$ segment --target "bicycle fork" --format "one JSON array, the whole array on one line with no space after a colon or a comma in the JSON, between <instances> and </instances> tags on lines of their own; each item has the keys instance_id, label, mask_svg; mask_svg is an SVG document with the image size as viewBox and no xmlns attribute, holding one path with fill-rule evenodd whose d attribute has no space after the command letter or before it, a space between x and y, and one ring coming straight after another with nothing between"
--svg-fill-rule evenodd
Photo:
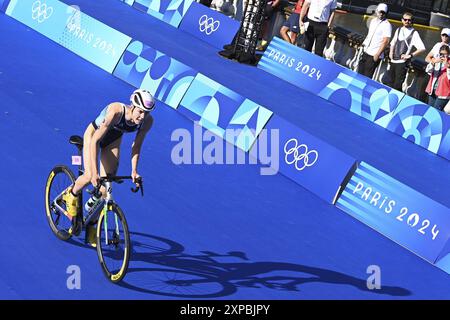
<instances>
[{"instance_id":1,"label":"bicycle fork","mask_svg":"<svg viewBox=\"0 0 450 320\"><path fill-rule=\"evenodd\" d=\"M111 182L106 182L105 185L107 195L105 200L105 204L103 208L103 212L102 213L104 221L103 225L104 229L105 237L105 244L109 246L108 233L108 210L112 205L114 201L112 197L112 186ZM115 233L116 239L119 239L119 226L117 214L114 211ZM113 239L114 241L114 236Z\"/></svg>"}]
</instances>

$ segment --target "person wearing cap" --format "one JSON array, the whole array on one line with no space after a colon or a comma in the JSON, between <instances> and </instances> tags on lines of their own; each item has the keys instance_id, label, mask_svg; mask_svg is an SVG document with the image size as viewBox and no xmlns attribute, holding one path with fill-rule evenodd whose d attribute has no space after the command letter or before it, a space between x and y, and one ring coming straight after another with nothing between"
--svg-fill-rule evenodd
<instances>
[{"instance_id":1,"label":"person wearing cap","mask_svg":"<svg viewBox=\"0 0 450 320\"><path fill-rule=\"evenodd\" d=\"M449 45L450 39L450 28L443 28L440 35L441 37L441 41L435 44L428 54L425 59L426 62L430 63L434 63L439 61L440 60L440 56L439 51L443 44L444 45Z\"/></svg>"},{"instance_id":2,"label":"person wearing cap","mask_svg":"<svg viewBox=\"0 0 450 320\"><path fill-rule=\"evenodd\" d=\"M409 12L405 12L402 17L403 26L397 29L390 44L390 50L389 57L390 59L389 70L387 71L388 79L385 84L397 90L402 91L402 85L405 79L407 72L407 63L411 61L411 59L425 51L425 46L417 30L415 30L412 26L413 15Z\"/></svg>"},{"instance_id":3,"label":"person wearing cap","mask_svg":"<svg viewBox=\"0 0 450 320\"><path fill-rule=\"evenodd\" d=\"M383 53L389 42L392 32L392 27L387 19L388 7L385 3L380 3L376 9L376 17L370 23L368 33L363 43L363 53L359 62L358 69L358 73L366 76L372 78L375 70L380 62L384 57Z\"/></svg>"},{"instance_id":4,"label":"person wearing cap","mask_svg":"<svg viewBox=\"0 0 450 320\"><path fill-rule=\"evenodd\" d=\"M305 0L300 14L299 23L300 27L304 28L305 24L304 20L307 15L309 25L305 33L304 44L305 49L311 52L314 45L315 49L315 54L322 56L327 41L329 28L330 27L334 17L334 12L337 7L337 0Z\"/></svg>"}]
</instances>

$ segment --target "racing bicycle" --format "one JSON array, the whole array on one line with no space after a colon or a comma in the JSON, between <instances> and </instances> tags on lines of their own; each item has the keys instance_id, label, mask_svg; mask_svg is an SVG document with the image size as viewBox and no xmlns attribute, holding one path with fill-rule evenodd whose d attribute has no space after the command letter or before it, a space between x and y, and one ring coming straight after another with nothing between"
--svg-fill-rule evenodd
<instances>
[{"instance_id":1,"label":"racing bicycle","mask_svg":"<svg viewBox=\"0 0 450 320\"><path fill-rule=\"evenodd\" d=\"M106 193L95 207L87 213L83 207L82 193L80 193L78 201L80 205L76 216L72 217L68 213L62 196L67 187L74 184L76 179L71 169L65 165L56 165L51 171L47 180L45 192L46 215L50 228L57 238L64 241L68 240L73 236L79 236L85 229L85 243L88 243L88 228L92 229L96 228L96 247L99 261L105 275L111 282L116 283L122 280L127 271L130 257L131 247L130 235L127 222L123 212L112 196L112 183L121 183L125 180L133 179L129 176L120 176L108 175L100 178L97 187L87 193L99 194L100 188L104 187ZM78 153L76 164L78 164L78 176L82 175L84 171L81 163L83 140L80 136L71 136L69 142L77 147ZM140 178L135 188L130 188L135 194L140 189L143 197L143 184Z\"/></svg>"}]
</instances>

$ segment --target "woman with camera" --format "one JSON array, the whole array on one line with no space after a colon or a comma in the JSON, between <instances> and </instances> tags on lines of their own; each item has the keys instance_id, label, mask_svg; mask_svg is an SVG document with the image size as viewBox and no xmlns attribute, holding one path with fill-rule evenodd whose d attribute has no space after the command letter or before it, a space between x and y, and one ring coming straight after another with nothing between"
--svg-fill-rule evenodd
<instances>
[{"instance_id":1,"label":"woman with camera","mask_svg":"<svg viewBox=\"0 0 450 320\"><path fill-rule=\"evenodd\" d=\"M428 104L440 110L443 110L445 106L450 99L450 74L449 61L450 49L448 45L442 45L439 50L439 58L435 58L427 65L426 70L430 77L426 90L428 94Z\"/></svg>"}]
</instances>

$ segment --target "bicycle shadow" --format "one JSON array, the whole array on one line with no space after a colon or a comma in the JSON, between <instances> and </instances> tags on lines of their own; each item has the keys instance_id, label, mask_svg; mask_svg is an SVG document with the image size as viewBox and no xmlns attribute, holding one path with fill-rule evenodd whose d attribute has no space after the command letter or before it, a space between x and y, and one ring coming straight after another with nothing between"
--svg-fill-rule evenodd
<instances>
[{"instance_id":1,"label":"bicycle shadow","mask_svg":"<svg viewBox=\"0 0 450 320\"><path fill-rule=\"evenodd\" d=\"M249 260L244 252L236 251L220 254L209 251L201 251L201 254L194 255L186 253L183 245L172 240L136 232L131 233L132 247L131 260L127 275L118 285L138 292L180 298L216 298L229 296L237 291L240 287L260 289L269 288L275 290L299 292L299 285L314 282L341 285L351 285L359 290L379 295L398 296L408 296L412 293L405 288L383 285L381 289L373 290L368 289L366 279L361 279L331 270L286 262L253 262ZM140 268L132 267L133 262L143 262L151 266ZM217 260L225 258L243 261L244 262L221 262Z\"/></svg>"}]
</instances>

